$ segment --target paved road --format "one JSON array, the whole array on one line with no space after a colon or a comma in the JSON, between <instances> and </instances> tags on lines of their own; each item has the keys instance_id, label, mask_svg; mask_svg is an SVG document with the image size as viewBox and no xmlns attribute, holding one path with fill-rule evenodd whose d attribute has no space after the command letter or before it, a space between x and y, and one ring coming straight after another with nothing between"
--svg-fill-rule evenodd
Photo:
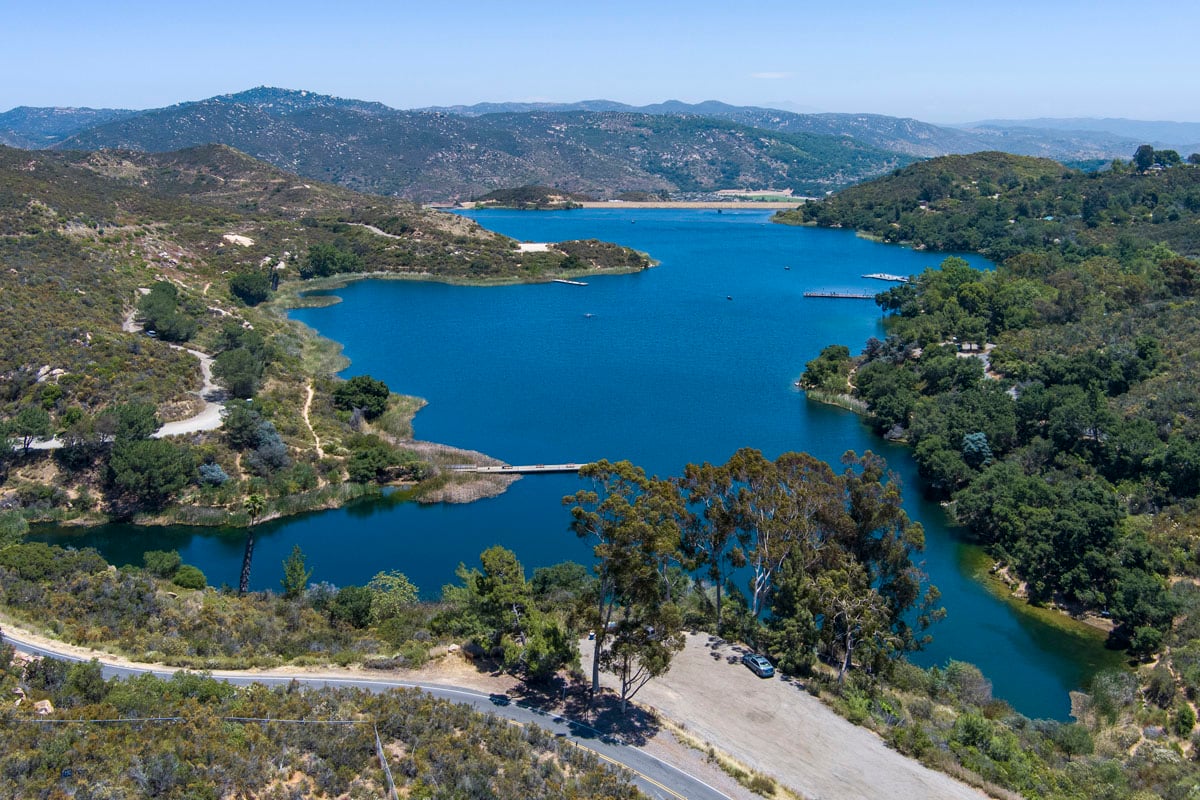
<instances>
[{"instance_id":1,"label":"paved road","mask_svg":"<svg viewBox=\"0 0 1200 800\"><path fill-rule=\"evenodd\" d=\"M440 699L468 705L482 712L493 713L522 724L536 724L582 748L589 750L605 761L629 769L638 788L655 800L730 800L727 796L700 780L634 746L623 744L582 723L520 704L507 702L507 698L452 686L393 680L324 678L266 674L244 675L218 671L212 677L237 685L260 683L266 685L286 685L294 680L311 687L356 687L378 692L399 687L420 689ZM81 661L86 659L45 648L5 633L1 637L22 652L70 661ZM164 678L172 676L177 670L134 668L107 663L101 659L105 678L126 678L148 673Z\"/></svg>"}]
</instances>

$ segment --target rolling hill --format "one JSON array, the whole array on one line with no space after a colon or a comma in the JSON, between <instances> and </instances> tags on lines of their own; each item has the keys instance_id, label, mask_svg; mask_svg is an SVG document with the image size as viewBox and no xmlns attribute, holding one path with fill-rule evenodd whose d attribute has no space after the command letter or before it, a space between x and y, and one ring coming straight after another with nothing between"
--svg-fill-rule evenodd
<instances>
[{"instance_id":1,"label":"rolling hill","mask_svg":"<svg viewBox=\"0 0 1200 800\"><path fill-rule=\"evenodd\" d=\"M397 111L380 105L283 90L264 88L141 113L80 132L55 145L61 149L117 148L161 152L209 143L222 143L304 176L333 182L354 189L427 201L460 199L518 185L543 184L604 198L630 191L708 192L726 187L787 187L803 194L822 194L909 163L912 158L843 137L767 131L728 121L690 116L620 112L531 112L464 116L432 111Z\"/></svg>"}]
</instances>

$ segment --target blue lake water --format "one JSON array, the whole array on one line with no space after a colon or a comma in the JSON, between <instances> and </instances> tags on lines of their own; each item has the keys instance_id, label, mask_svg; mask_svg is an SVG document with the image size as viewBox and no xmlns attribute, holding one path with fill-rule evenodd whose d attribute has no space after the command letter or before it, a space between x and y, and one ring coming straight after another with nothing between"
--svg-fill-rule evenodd
<instances>
[{"instance_id":1,"label":"blue lake water","mask_svg":"<svg viewBox=\"0 0 1200 800\"><path fill-rule=\"evenodd\" d=\"M1116 663L1095 639L1068 635L1017 611L974 580L979 552L957 540L939 506L921 500L914 465L906 449L881 441L852 413L810 402L793 385L806 363L828 343L846 344L856 353L869 336L883 336L880 312L871 301L804 298L805 290L879 291L887 285L860 277L865 273L914 274L944 257L868 242L850 232L773 225L765 212L588 209L565 212L469 211L483 226L529 242L598 237L649 252L662 265L636 274L587 278L588 286L549 284L479 288L406 281L363 281L335 291L344 302L324 308L296 310L292 316L345 345L349 376L369 373L397 391L429 400L414 422L418 438L479 450L516 465L627 458L661 476L678 474L686 462L724 461L740 446L756 447L772 458L788 450L806 450L835 464L845 450L881 452L905 484L906 508L927 528L926 570L940 590L949 617L933 629L934 643L914 660L927 666L955 659L977 663L994 683L995 693L1029 716L1065 718L1069 709L1067 692L1084 684L1096 668ZM254 588L278 588L283 558L300 543L318 580L361 584L382 568L403 570L430 597L454 577L454 567L497 542L515 550L528 570L567 559L589 561L590 552L567 531L569 516L559 500L582 485L572 474L524 477L500 497L465 505L419 505L388 499L261 525L253 574ZM177 528L145 530L113 525L74 536L69 543L97 546L113 561L139 562L144 549L176 548L214 582L236 585L245 534ZM42 535L63 542L62 532Z\"/></svg>"}]
</instances>

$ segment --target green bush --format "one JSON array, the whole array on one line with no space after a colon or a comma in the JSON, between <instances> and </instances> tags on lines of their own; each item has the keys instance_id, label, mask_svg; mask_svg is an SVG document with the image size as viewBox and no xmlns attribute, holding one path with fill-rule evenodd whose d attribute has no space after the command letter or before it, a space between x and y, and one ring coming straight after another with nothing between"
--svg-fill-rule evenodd
<instances>
[{"instance_id":1,"label":"green bush","mask_svg":"<svg viewBox=\"0 0 1200 800\"><path fill-rule=\"evenodd\" d=\"M335 408L346 410L360 409L368 420L376 418L386 410L389 393L389 389L386 383L374 379L367 375L359 375L335 387L333 394Z\"/></svg>"},{"instance_id":2,"label":"green bush","mask_svg":"<svg viewBox=\"0 0 1200 800\"><path fill-rule=\"evenodd\" d=\"M194 566L190 565L183 565L178 568L171 581L177 586L187 589L204 589L207 585L207 581L205 576L201 570Z\"/></svg>"},{"instance_id":3,"label":"green bush","mask_svg":"<svg viewBox=\"0 0 1200 800\"><path fill-rule=\"evenodd\" d=\"M271 289L271 279L269 274L262 270L255 270L235 274L230 281L230 290L232 294L249 306L254 306L263 302L269 297Z\"/></svg>"},{"instance_id":4,"label":"green bush","mask_svg":"<svg viewBox=\"0 0 1200 800\"><path fill-rule=\"evenodd\" d=\"M169 551L146 551L143 555L143 562L146 570L154 576L162 578L170 578L178 572L182 564L181 557L177 550Z\"/></svg>"}]
</instances>

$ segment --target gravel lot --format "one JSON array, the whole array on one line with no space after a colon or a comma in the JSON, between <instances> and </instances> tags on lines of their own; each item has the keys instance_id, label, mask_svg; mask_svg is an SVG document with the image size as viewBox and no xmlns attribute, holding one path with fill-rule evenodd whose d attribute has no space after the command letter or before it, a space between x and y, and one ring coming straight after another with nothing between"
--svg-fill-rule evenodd
<instances>
[{"instance_id":1,"label":"gravel lot","mask_svg":"<svg viewBox=\"0 0 1200 800\"><path fill-rule=\"evenodd\" d=\"M677 655L668 674L649 683L635 696L635 701L658 710L664 716L684 726L692 734L751 767L773 777L809 800L879 799L982 800L988 795L889 749L875 733L846 721L798 686L778 679L760 679L737 661L743 651L727 644L718 644L706 635L689 636L684 650ZM590 674L590 648L583 648L585 674Z\"/></svg>"}]
</instances>

